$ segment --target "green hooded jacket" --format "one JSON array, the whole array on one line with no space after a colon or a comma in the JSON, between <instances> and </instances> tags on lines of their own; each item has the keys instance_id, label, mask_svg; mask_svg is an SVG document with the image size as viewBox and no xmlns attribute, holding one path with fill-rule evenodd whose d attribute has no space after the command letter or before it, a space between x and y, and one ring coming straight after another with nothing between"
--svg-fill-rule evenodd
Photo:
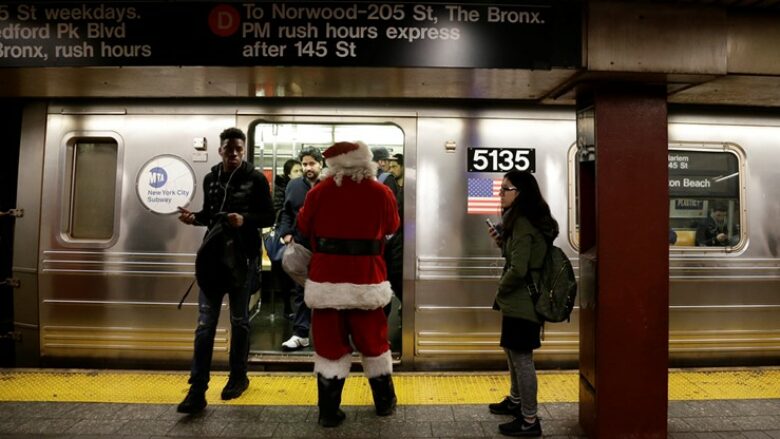
<instances>
[{"instance_id":1,"label":"green hooded jacket","mask_svg":"<svg viewBox=\"0 0 780 439\"><path fill-rule=\"evenodd\" d=\"M524 319L537 323L541 323L536 314L533 301L530 295L525 278L530 269L534 282L538 282L539 272L534 270L541 268L547 249L547 243L544 235L530 223L526 217L518 217L513 226L511 233L505 235L502 251L506 261L496 294L494 308L500 310L505 316Z\"/></svg>"}]
</instances>

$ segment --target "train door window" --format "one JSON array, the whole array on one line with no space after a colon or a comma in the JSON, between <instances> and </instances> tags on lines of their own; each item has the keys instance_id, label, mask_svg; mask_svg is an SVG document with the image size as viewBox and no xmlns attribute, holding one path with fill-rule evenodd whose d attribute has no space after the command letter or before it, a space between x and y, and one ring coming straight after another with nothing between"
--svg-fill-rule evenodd
<instances>
[{"instance_id":1,"label":"train door window","mask_svg":"<svg viewBox=\"0 0 780 439\"><path fill-rule=\"evenodd\" d=\"M740 148L732 144L699 144L679 143L670 145L668 156L669 213L669 244L674 249L694 248L707 251L732 251L743 246L745 242L744 175L744 156ZM576 185L577 175L576 145L569 150L569 225L569 238L575 248L579 248L579 219L577 215L578 194Z\"/></svg>"},{"instance_id":2,"label":"train door window","mask_svg":"<svg viewBox=\"0 0 780 439\"><path fill-rule=\"evenodd\" d=\"M287 184L284 174L284 163L290 159L296 159L302 150L313 148L323 151L335 142L361 140L371 148L384 147L390 155L403 154L404 134L399 126L389 123L332 123L310 122L273 122L265 120L257 120L249 125L249 141L250 157L256 168L262 169L272 186L272 192L278 194L273 189L275 184ZM293 335L293 326L297 327L296 333L305 325L305 317L295 316L298 300L292 281L283 274L280 266L271 263L264 254L262 266L264 271L271 271L263 277L262 299L250 303L253 313L250 351L254 355L271 355L290 350L281 345ZM394 288L395 296L391 304L388 326L388 334L394 353L399 353L401 346L400 301L402 297L399 281ZM309 346L290 352L286 355L310 355L313 349ZM402 263L393 266L399 276ZM280 205L278 198L274 205ZM399 201L399 210L403 204Z\"/></svg>"},{"instance_id":3,"label":"train door window","mask_svg":"<svg viewBox=\"0 0 780 439\"><path fill-rule=\"evenodd\" d=\"M70 240L87 240L108 241L114 237L118 148L118 143L113 139L73 138L67 144L66 152L65 181L66 199L64 225L65 233Z\"/></svg>"},{"instance_id":4,"label":"train door window","mask_svg":"<svg viewBox=\"0 0 780 439\"><path fill-rule=\"evenodd\" d=\"M728 144L706 145L672 144L668 153L669 181L670 243L674 248L689 247L732 250L743 245L744 239L743 179L741 150L735 145Z\"/></svg>"}]
</instances>

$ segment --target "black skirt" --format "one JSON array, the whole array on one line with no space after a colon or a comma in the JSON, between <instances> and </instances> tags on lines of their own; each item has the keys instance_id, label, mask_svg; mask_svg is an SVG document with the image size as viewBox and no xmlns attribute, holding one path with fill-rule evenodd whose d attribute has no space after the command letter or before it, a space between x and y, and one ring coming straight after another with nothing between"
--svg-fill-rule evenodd
<instances>
[{"instance_id":1,"label":"black skirt","mask_svg":"<svg viewBox=\"0 0 780 439\"><path fill-rule=\"evenodd\" d=\"M511 317L503 316L501 329L500 346L503 348L519 351L530 351L541 347L540 336L541 325L524 319Z\"/></svg>"}]
</instances>

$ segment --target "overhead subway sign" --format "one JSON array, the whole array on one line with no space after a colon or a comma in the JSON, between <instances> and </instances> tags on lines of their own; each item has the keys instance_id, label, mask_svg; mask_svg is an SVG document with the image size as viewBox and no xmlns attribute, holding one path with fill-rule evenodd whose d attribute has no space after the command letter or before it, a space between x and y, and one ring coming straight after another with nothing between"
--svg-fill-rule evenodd
<instances>
[{"instance_id":1,"label":"overhead subway sign","mask_svg":"<svg viewBox=\"0 0 780 439\"><path fill-rule=\"evenodd\" d=\"M575 2L534 2L519 4L469 4L398 2L252 2L232 3L190 2L32 2L0 3L0 67L47 66L190 65L251 66L260 65L321 66L507 68L541 69L581 67L581 6Z\"/></svg>"}]
</instances>

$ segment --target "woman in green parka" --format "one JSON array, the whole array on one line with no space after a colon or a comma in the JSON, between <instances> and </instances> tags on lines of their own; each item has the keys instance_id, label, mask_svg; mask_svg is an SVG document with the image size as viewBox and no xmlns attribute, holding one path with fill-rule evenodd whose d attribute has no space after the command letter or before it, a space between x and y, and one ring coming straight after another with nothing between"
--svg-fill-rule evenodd
<instances>
[{"instance_id":1,"label":"woman in green parka","mask_svg":"<svg viewBox=\"0 0 780 439\"><path fill-rule=\"evenodd\" d=\"M493 308L502 312L502 321L500 345L506 352L511 380L510 394L502 402L489 405L490 412L497 414L510 414L516 417L513 421L499 425L500 432L505 435L530 437L541 436L542 432L537 413L537 378L533 360L533 350L541 346L540 337L541 322L536 315L528 283L529 276L536 283L548 247L559 233L558 224L552 217L549 206L542 196L537 181L531 173L524 171L510 171L504 176L499 193L503 214L501 231L490 234L501 247L505 262Z\"/></svg>"}]
</instances>

